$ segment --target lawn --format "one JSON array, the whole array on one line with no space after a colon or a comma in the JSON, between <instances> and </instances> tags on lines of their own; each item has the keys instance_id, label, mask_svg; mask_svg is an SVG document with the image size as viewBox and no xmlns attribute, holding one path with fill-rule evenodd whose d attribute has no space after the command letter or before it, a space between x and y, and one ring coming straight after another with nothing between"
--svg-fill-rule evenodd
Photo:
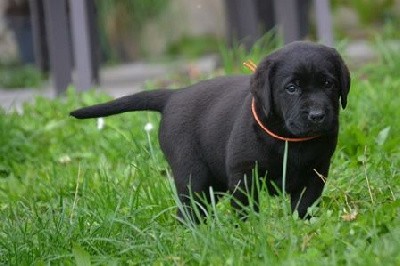
<instances>
[{"instance_id":1,"label":"lawn","mask_svg":"<svg viewBox=\"0 0 400 266\"><path fill-rule=\"evenodd\" d=\"M229 206L229 195L216 205L210 204L208 212L214 216L199 226L177 223L175 217L175 195L169 169L157 144L157 127L159 116L154 113L132 113L106 118L103 127L97 119L80 121L69 118L68 112L79 106L87 105L110 99L93 91L79 95L71 88L65 98L53 100L38 98L33 104L25 105L23 114L0 112L0 264L15 265L45 265L49 264L84 265L92 264L109 265L132 264L175 265L400 265L400 132L399 123L400 53L378 41L377 47L381 55L380 61L353 71L348 106L341 114L341 128L338 146L332 164L329 178L319 206L312 209L314 217L309 220L302 220L286 212L288 202L282 197L271 198L263 191L261 201L261 210L259 214L252 212L248 220L244 222L238 220Z\"/></svg>"}]
</instances>

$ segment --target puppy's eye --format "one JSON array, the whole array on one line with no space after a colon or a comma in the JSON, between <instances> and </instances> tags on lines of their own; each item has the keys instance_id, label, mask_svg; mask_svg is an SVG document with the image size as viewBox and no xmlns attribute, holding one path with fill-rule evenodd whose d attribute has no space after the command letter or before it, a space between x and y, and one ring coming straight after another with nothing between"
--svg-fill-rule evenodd
<instances>
[{"instance_id":1,"label":"puppy's eye","mask_svg":"<svg viewBox=\"0 0 400 266\"><path fill-rule=\"evenodd\" d=\"M332 89L334 87L334 83L333 82L329 80L325 80L323 84L326 89Z\"/></svg>"},{"instance_id":2,"label":"puppy's eye","mask_svg":"<svg viewBox=\"0 0 400 266\"><path fill-rule=\"evenodd\" d=\"M289 84L286 88L286 91L290 94L295 94L299 92L299 87L297 87L297 86L293 84Z\"/></svg>"}]
</instances>

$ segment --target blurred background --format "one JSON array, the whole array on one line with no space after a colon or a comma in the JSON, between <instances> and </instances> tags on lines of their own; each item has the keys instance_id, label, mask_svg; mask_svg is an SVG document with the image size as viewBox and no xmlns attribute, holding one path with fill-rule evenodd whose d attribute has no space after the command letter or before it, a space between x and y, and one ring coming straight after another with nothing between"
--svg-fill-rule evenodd
<instances>
[{"instance_id":1,"label":"blurred background","mask_svg":"<svg viewBox=\"0 0 400 266\"><path fill-rule=\"evenodd\" d=\"M144 80L165 77L173 72L201 78L203 73L218 73L219 68L224 67L224 74L240 72L242 56L235 59L235 52L248 53L256 47L260 56L265 55L277 46L298 39L321 41L340 49L353 65L374 61L373 49L368 44L378 37L396 43L400 36L400 0L353 0L311 1L305 0L291 1L253 0L249 1L233 0L95 0L78 1L59 0L2 0L0 4L0 100L10 106L12 101L17 102L19 98L9 91L13 88L43 88L32 93L55 95L62 94L70 83L83 90L94 87L104 88L116 96L142 88ZM31 98L30 94L18 97Z\"/></svg>"}]
</instances>

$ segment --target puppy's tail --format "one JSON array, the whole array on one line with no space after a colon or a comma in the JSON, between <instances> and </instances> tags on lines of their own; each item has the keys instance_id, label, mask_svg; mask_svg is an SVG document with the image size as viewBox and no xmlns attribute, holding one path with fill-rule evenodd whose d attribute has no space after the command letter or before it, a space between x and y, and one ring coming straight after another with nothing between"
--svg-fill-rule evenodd
<instances>
[{"instance_id":1,"label":"puppy's tail","mask_svg":"<svg viewBox=\"0 0 400 266\"><path fill-rule=\"evenodd\" d=\"M106 103L98 104L82 108L71 112L70 115L76 118L81 119L104 117L125 112L138 111L153 111L162 112L169 98L174 92L173 90L165 89L159 89L157 90L140 92L132 95L121 97Z\"/></svg>"}]
</instances>

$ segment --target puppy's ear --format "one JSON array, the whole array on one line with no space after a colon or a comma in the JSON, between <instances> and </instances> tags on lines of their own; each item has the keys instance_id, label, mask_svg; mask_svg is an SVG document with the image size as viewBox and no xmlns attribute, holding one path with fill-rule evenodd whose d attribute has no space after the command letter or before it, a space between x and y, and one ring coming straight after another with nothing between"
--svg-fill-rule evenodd
<instances>
[{"instance_id":1,"label":"puppy's ear","mask_svg":"<svg viewBox=\"0 0 400 266\"><path fill-rule=\"evenodd\" d=\"M344 110L347 104L347 97L350 90L350 73L348 68L340 55L336 50L332 48L335 57L337 62L336 67L337 68L337 72L339 72L340 78L340 95L341 105Z\"/></svg>"},{"instance_id":2,"label":"puppy's ear","mask_svg":"<svg viewBox=\"0 0 400 266\"><path fill-rule=\"evenodd\" d=\"M262 103L264 111L267 115L271 111L272 103L272 78L274 70L274 60L269 56L262 61L257 67L255 72L251 78L250 84L250 88L252 95L256 98L257 102Z\"/></svg>"},{"instance_id":3,"label":"puppy's ear","mask_svg":"<svg viewBox=\"0 0 400 266\"><path fill-rule=\"evenodd\" d=\"M341 104L344 110L347 104L347 97L350 90L350 73L348 68L345 63L341 59L341 82L340 84L341 86L340 90Z\"/></svg>"}]
</instances>

